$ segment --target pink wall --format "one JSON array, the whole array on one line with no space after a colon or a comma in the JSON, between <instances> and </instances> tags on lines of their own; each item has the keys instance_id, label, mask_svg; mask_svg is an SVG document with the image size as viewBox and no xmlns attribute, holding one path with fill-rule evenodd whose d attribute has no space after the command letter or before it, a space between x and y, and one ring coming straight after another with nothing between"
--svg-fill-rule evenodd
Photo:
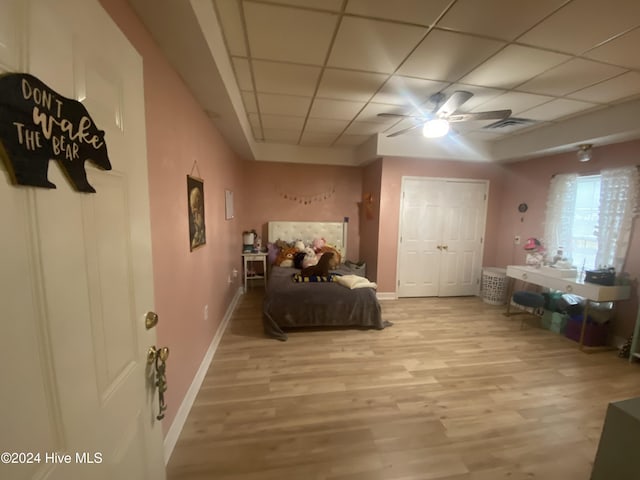
<instances>
[{"instance_id":1,"label":"pink wall","mask_svg":"<svg viewBox=\"0 0 640 480\"><path fill-rule=\"evenodd\" d=\"M156 311L160 317L157 332L158 346L169 346L171 353L167 368L169 388L166 394L168 409L163 423L165 432L171 424L239 284L227 285L227 275L235 268L240 268L238 240L240 229L237 220L224 221L224 188L241 192L240 161L226 145L180 78L170 66L126 0L100 0L104 7L143 57L152 243ZM192 170L195 160L198 170L193 173L204 180L205 211L207 244L190 253L187 210L186 177ZM204 306L208 304L208 321L204 319Z\"/></svg>"},{"instance_id":2,"label":"pink wall","mask_svg":"<svg viewBox=\"0 0 640 480\"><path fill-rule=\"evenodd\" d=\"M513 235L519 235L524 239L531 237L541 237L544 232L544 220L549 183L553 174L562 173L596 173L603 169L640 164L640 140L593 148L593 158L590 162L582 163L578 161L574 152L537 158L505 166L505 174L503 202L500 208L500 216L499 229L502 233L496 238L497 246L496 266L505 266L509 264L522 264L526 256L521 246L513 246ZM629 336L632 332L638 306L637 281L632 288L632 297L630 301L618 302L618 312L614 334L624 337ZM624 268L633 280L640 276L640 221L635 218L630 247ZM518 203L526 202L530 209L524 214L520 214L517 210Z\"/></svg>"},{"instance_id":3,"label":"pink wall","mask_svg":"<svg viewBox=\"0 0 640 480\"><path fill-rule=\"evenodd\" d=\"M241 229L246 230L254 229L262 235L266 244L267 234L267 221L324 221L341 222L345 217L349 217L347 241L347 259L358 260L360 247L358 203L361 197L362 179L362 172L360 168L350 167L267 162L243 162L243 197L240 209ZM305 199L311 203L305 204Z\"/></svg>"},{"instance_id":4,"label":"pink wall","mask_svg":"<svg viewBox=\"0 0 640 480\"><path fill-rule=\"evenodd\" d=\"M376 275L379 292L396 292L397 278L397 246L398 242L401 184L403 176L415 176L445 178L461 178L490 180L483 266L493 266L496 260L497 250L498 227L500 218L502 192L504 175L502 166L487 163L463 162L443 160L430 160L389 157L383 160L380 197L380 221L377 270Z\"/></svg>"}]
</instances>

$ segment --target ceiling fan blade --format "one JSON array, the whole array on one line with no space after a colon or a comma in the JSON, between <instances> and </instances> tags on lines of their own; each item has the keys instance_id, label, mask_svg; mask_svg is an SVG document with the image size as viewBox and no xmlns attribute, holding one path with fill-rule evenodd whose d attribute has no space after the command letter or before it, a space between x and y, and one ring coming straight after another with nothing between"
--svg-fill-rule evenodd
<instances>
[{"instance_id":1,"label":"ceiling fan blade","mask_svg":"<svg viewBox=\"0 0 640 480\"><path fill-rule=\"evenodd\" d=\"M410 115L391 113L378 113L377 116L382 117L406 118L415 118L424 119L424 117L419 115Z\"/></svg>"},{"instance_id":2,"label":"ceiling fan blade","mask_svg":"<svg viewBox=\"0 0 640 480\"><path fill-rule=\"evenodd\" d=\"M436 114L441 117L447 117L452 114L456 111L467 101L473 96L473 93L466 91L459 90L453 92L445 102L437 109Z\"/></svg>"},{"instance_id":3,"label":"ceiling fan blade","mask_svg":"<svg viewBox=\"0 0 640 480\"><path fill-rule=\"evenodd\" d=\"M414 129L422 127L423 125L422 123L418 123L418 124L402 129L388 135L386 136L389 137L393 137L398 136Z\"/></svg>"},{"instance_id":4,"label":"ceiling fan blade","mask_svg":"<svg viewBox=\"0 0 640 480\"><path fill-rule=\"evenodd\" d=\"M509 109L501 110L471 113L457 114L448 116L447 119L448 121L453 123L458 122L473 121L478 120L501 120L507 118L511 115L512 111Z\"/></svg>"}]
</instances>

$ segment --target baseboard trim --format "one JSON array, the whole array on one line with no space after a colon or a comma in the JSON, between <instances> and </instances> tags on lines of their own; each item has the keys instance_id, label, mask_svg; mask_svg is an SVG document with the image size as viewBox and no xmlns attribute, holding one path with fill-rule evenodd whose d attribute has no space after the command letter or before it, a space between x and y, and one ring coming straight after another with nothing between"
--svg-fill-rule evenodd
<instances>
[{"instance_id":1,"label":"baseboard trim","mask_svg":"<svg viewBox=\"0 0 640 480\"><path fill-rule=\"evenodd\" d=\"M396 300L398 299L397 292L378 292L377 291L376 296L378 300Z\"/></svg>"},{"instance_id":2,"label":"baseboard trim","mask_svg":"<svg viewBox=\"0 0 640 480\"><path fill-rule=\"evenodd\" d=\"M164 440L164 451L165 465L168 464L170 458L197 395L204 380L207 371L239 300L243 292L243 288L239 287L236 292L226 311L221 323L213 338L207 351L180 406Z\"/></svg>"}]
</instances>

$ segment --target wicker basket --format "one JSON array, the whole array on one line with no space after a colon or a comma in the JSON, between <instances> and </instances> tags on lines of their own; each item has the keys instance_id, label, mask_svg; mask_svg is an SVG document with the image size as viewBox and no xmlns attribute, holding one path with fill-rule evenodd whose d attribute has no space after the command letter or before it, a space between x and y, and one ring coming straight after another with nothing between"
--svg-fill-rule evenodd
<instances>
[{"instance_id":1,"label":"wicker basket","mask_svg":"<svg viewBox=\"0 0 640 480\"><path fill-rule=\"evenodd\" d=\"M506 269L502 268L491 267L483 269L482 282L482 295L484 303L495 305L504 305L506 302L507 284Z\"/></svg>"}]
</instances>

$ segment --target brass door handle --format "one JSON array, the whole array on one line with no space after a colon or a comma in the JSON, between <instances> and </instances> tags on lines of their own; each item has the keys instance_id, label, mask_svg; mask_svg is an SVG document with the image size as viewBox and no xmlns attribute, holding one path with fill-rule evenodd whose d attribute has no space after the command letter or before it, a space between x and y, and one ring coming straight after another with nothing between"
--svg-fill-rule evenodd
<instances>
[{"instance_id":1,"label":"brass door handle","mask_svg":"<svg viewBox=\"0 0 640 480\"><path fill-rule=\"evenodd\" d=\"M438 245L437 248L438 250L442 250L443 247L440 245Z\"/></svg>"},{"instance_id":2,"label":"brass door handle","mask_svg":"<svg viewBox=\"0 0 640 480\"><path fill-rule=\"evenodd\" d=\"M442 249L447 250L448 249L448 245L444 245L443 244Z\"/></svg>"},{"instance_id":3,"label":"brass door handle","mask_svg":"<svg viewBox=\"0 0 640 480\"><path fill-rule=\"evenodd\" d=\"M150 311L145 314L145 326L147 330L152 328L156 326L158 322L158 315L154 312Z\"/></svg>"},{"instance_id":4,"label":"brass door handle","mask_svg":"<svg viewBox=\"0 0 640 480\"><path fill-rule=\"evenodd\" d=\"M166 364L169 354L169 348L167 347L156 348L154 345L148 348L147 357L147 364L155 366L155 386L158 390L159 408L159 412L155 419L162 420L164 417L164 413L167 408L164 398L164 394L167 390L166 371Z\"/></svg>"}]
</instances>

